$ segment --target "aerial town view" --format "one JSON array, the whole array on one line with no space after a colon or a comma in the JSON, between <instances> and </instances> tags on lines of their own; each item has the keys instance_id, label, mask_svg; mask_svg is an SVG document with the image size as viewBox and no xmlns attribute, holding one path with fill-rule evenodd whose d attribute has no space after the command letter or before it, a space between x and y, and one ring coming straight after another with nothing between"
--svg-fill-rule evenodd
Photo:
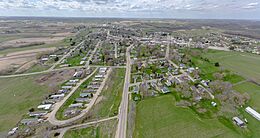
<instances>
[{"instance_id":1,"label":"aerial town view","mask_svg":"<svg viewBox=\"0 0 260 138\"><path fill-rule=\"evenodd\" d=\"M260 138L260 2L256 0L239 1L235 0L138 0L129 1L123 0L17 0L0 0L0 138L214 138Z\"/></svg>"}]
</instances>

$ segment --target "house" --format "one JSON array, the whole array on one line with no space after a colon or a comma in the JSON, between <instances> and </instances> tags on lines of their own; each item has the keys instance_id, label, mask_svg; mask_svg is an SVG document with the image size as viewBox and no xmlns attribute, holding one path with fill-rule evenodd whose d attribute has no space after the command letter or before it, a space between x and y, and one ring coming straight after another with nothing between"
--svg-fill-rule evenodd
<instances>
[{"instance_id":1,"label":"house","mask_svg":"<svg viewBox=\"0 0 260 138\"><path fill-rule=\"evenodd\" d=\"M77 104L73 104L69 105L69 108L82 108L83 107L83 103L75 103Z\"/></svg>"},{"instance_id":2,"label":"house","mask_svg":"<svg viewBox=\"0 0 260 138\"><path fill-rule=\"evenodd\" d=\"M78 83L74 82L68 82L64 85L70 86L74 86Z\"/></svg>"},{"instance_id":3,"label":"house","mask_svg":"<svg viewBox=\"0 0 260 138\"><path fill-rule=\"evenodd\" d=\"M233 117L232 119L234 122L235 123L240 127L244 127L245 125L245 124L241 119L237 117Z\"/></svg>"},{"instance_id":4,"label":"house","mask_svg":"<svg viewBox=\"0 0 260 138\"><path fill-rule=\"evenodd\" d=\"M103 75L95 75L95 78L103 78L105 76Z\"/></svg>"},{"instance_id":5,"label":"house","mask_svg":"<svg viewBox=\"0 0 260 138\"><path fill-rule=\"evenodd\" d=\"M70 90L66 89L60 89L58 92L59 94L66 93Z\"/></svg>"},{"instance_id":6,"label":"house","mask_svg":"<svg viewBox=\"0 0 260 138\"><path fill-rule=\"evenodd\" d=\"M39 120L36 118L31 118L29 119L22 119L20 122L21 124L26 125L34 125L39 123Z\"/></svg>"},{"instance_id":7,"label":"house","mask_svg":"<svg viewBox=\"0 0 260 138\"><path fill-rule=\"evenodd\" d=\"M163 87L161 90L163 94L164 93L165 94L170 92L168 88L167 87Z\"/></svg>"},{"instance_id":8,"label":"house","mask_svg":"<svg viewBox=\"0 0 260 138\"><path fill-rule=\"evenodd\" d=\"M64 113L64 115L65 117L70 116L76 115L80 113L81 111L77 109L67 109Z\"/></svg>"},{"instance_id":9,"label":"house","mask_svg":"<svg viewBox=\"0 0 260 138\"><path fill-rule=\"evenodd\" d=\"M45 62L49 60L49 58L41 58L41 61Z\"/></svg>"},{"instance_id":10,"label":"house","mask_svg":"<svg viewBox=\"0 0 260 138\"><path fill-rule=\"evenodd\" d=\"M217 105L217 103L212 101L211 104L212 106L216 107Z\"/></svg>"},{"instance_id":11,"label":"house","mask_svg":"<svg viewBox=\"0 0 260 138\"><path fill-rule=\"evenodd\" d=\"M52 105L53 104L42 104L44 105L40 105L36 108L41 109L47 110L51 109Z\"/></svg>"},{"instance_id":12,"label":"house","mask_svg":"<svg viewBox=\"0 0 260 138\"><path fill-rule=\"evenodd\" d=\"M16 127L14 128L8 132L8 136L10 136L16 133L18 129L18 127Z\"/></svg>"},{"instance_id":13,"label":"house","mask_svg":"<svg viewBox=\"0 0 260 138\"><path fill-rule=\"evenodd\" d=\"M38 111L34 112L30 112L28 113L30 117L39 117L44 116L49 112L45 111Z\"/></svg>"},{"instance_id":14,"label":"house","mask_svg":"<svg viewBox=\"0 0 260 138\"><path fill-rule=\"evenodd\" d=\"M93 89L86 89L88 90L83 90L82 94L83 93L95 93L97 91Z\"/></svg>"},{"instance_id":15,"label":"house","mask_svg":"<svg viewBox=\"0 0 260 138\"><path fill-rule=\"evenodd\" d=\"M46 100L45 100L41 103L44 104L54 104L58 101L54 99L48 99Z\"/></svg>"},{"instance_id":16,"label":"house","mask_svg":"<svg viewBox=\"0 0 260 138\"><path fill-rule=\"evenodd\" d=\"M107 69L106 67L103 67L99 69L99 72L102 73L106 73Z\"/></svg>"},{"instance_id":17,"label":"house","mask_svg":"<svg viewBox=\"0 0 260 138\"><path fill-rule=\"evenodd\" d=\"M79 103L87 102L87 103L91 101L91 99L87 98L76 98L76 100L75 101Z\"/></svg>"},{"instance_id":18,"label":"house","mask_svg":"<svg viewBox=\"0 0 260 138\"><path fill-rule=\"evenodd\" d=\"M83 73L83 71L78 71L74 73L73 77L80 78L78 77L82 77Z\"/></svg>"},{"instance_id":19,"label":"house","mask_svg":"<svg viewBox=\"0 0 260 138\"><path fill-rule=\"evenodd\" d=\"M64 98L65 94L58 94L56 95L51 95L50 98L53 99L60 99Z\"/></svg>"},{"instance_id":20,"label":"house","mask_svg":"<svg viewBox=\"0 0 260 138\"><path fill-rule=\"evenodd\" d=\"M93 97L93 94L91 93L82 93L81 92L80 97L85 98L89 97L89 98Z\"/></svg>"},{"instance_id":21,"label":"house","mask_svg":"<svg viewBox=\"0 0 260 138\"><path fill-rule=\"evenodd\" d=\"M260 114L256 111L250 107L248 107L244 110L251 115L259 121L260 121Z\"/></svg>"},{"instance_id":22,"label":"house","mask_svg":"<svg viewBox=\"0 0 260 138\"><path fill-rule=\"evenodd\" d=\"M75 79L73 80L69 80L69 82L74 83L80 82L79 81L79 79Z\"/></svg>"},{"instance_id":23,"label":"house","mask_svg":"<svg viewBox=\"0 0 260 138\"><path fill-rule=\"evenodd\" d=\"M72 86L62 86L62 89L68 90L72 89Z\"/></svg>"},{"instance_id":24,"label":"house","mask_svg":"<svg viewBox=\"0 0 260 138\"><path fill-rule=\"evenodd\" d=\"M86 61L80 61L80 65L83 65L85 62Z\"/></svg>"},{"instance_id":25,"label":"house","mask_svg":"<svg viewBox=\"0 0 260 138\"><path fill-rule=\"evenodd\" d=\"M140 87L136 86L133 88L133 92L137 94L139 93L139 88Z\"/></svg>"}]
</instances>

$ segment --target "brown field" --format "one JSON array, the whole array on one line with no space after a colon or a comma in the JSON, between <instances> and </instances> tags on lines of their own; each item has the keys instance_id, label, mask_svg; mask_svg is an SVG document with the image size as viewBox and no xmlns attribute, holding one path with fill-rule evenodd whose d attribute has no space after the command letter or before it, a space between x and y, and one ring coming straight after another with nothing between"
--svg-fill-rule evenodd
<instances>
[{"instance_id":1,"label":"brown field","mask_svg":"<svg viewBox=\"0 0 260 138\"><path fill-rule=\"evenodd\" d=\"M0 43L0 49L12 48L16 48L21 47L33 45L47 44L51 44L62 40L66 37L64 36L60 36L56 37L46 37L30 38L26 38L16 39L8 41L7 41Z\"/></svg>"},{"instance_id":2,"label":"brown field","mask_svg":"<svg viewBox=\"0 0 260 138\"><path fill-rule=\"evenodd\" d=\"M28 63L36 60L37 53L38 54L44 52L53 51L56 49L53 47L51 48L42 48L33 50L29 50L23 51L15 52L5 55L0 55L0 72L8 72L8 70L17 69L19 68L21 71L21 68L19 67L24 66L26 68L28 68L28 65L33 65Z\"/></svg>"}]
</instances>

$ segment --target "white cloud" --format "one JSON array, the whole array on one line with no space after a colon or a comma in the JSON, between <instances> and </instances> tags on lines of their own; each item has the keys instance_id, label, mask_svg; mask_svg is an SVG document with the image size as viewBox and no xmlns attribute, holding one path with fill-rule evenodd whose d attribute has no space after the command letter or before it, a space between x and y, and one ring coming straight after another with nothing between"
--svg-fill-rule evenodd
<instances>
[{"instance_id":1,"label":"white cloud","mask_svg":"<svg viewBox=\"0 0 260 138\"><path fill-rule=\"evenodd\" d=\"M258 2L254 2L247 4L247 5L242 7L242 8L247 9L253 9L257 7L258 6Z\"/></svg>"}]
</instances>

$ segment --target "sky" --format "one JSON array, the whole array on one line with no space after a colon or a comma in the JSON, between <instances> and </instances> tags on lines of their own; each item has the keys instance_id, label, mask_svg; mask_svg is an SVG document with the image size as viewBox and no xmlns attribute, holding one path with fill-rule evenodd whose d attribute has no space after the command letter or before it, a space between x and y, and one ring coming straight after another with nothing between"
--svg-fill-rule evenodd
<instances>
[{"instance_id":1,"label":"sky","mask_svg":"<svg viewBox=\"0 0 260 138\"><path fill-rule=\"evenodd\" d=\"M255 19L260 20L260 0L0 0L0 16L27 16L68 17L103 17L126 18L166 18L199 19Z\"/></svg>"}]
</instances>

